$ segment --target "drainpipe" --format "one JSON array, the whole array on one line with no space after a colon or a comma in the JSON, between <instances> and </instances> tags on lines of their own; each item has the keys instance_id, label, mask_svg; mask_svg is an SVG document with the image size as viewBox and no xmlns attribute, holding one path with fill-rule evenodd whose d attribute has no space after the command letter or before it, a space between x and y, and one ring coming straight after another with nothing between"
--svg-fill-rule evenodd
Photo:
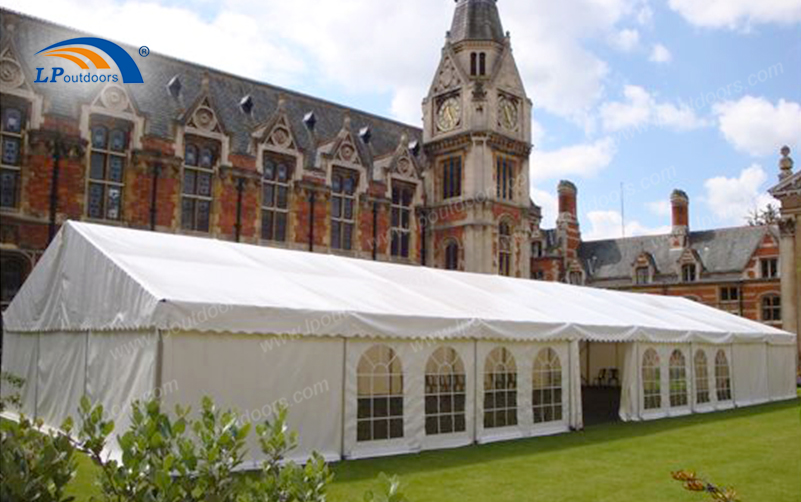
<instances>
[{"instance_id":1,"label":"drainpipe","mask_svg":"<svg viewBox=\"0 0 801 502\"><path fill-rule=\"evenodd\" d=\"M242 203L244 187L245 183L245 179L240 177L241 178L237 178L237 202L236 215L235 234L235 238L236 242L240 242L241 236Z\"/></svg>"},{"instance_id":2,"label":"drainpipe","mask_svg":"<svg viewBox=\"0 0 801 502\"><path fill-rule=\"evenodd\" d=\"M63 151L63 145L60 133L54 141L53 148L53 168L51 180L50 206L49 211L49 237L48 242L52 242L56 232L56 223L58 207L58 189L60 173L60 162Z\"/></svg>"},{"instance_id":3,"label":"drainpipe","mask_svg":"<svg viewBox=\"0 0 801 502\"><path fill-rule=\"evenodd\" d=\"M316 193L312 190L309 196L310 207L309 218L309 252L314 252L314 215L315 209Z\"/></svg>"},{"instance_id":4,"label":"drainpipe","mask_svg":"<svg viewBox=\"0 0 801 502\"><path fill-rule=\"evenodd\" d=\"M150 214L150 230L155 232L157 223L157 199L158 183L162 168L161 164L158 163L153 166L151 199Z\"/></svg>"},{"instance_id":5,"label":"drainpipe","mask_svg":"<svg viewBox=\"0 0 801 502\"><path fill-rule=\"evenodd\" d=\"M377 231L378 210L377 203L375 200L373 203L373 209L372 213L373 221L373 231L372 260L375 261L377 260L377 235L378 229Z\"/></svg>"}]
</instances>

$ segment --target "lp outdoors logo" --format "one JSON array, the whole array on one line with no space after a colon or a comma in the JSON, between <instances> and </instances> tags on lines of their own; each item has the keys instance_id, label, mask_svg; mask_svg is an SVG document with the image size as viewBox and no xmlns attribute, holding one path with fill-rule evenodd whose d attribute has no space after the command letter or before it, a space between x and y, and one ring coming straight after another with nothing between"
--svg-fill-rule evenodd
<instances>
[{"instance_id":1,"label":"lp outdoors logo","mask_svg":"<svg viewBox=\"0 0 801 502\"><path fill-rule=\"evenodd\" d=\"M112 70L107 60L93 50L85 48L85 46L93 47L102 51L112 59L121 74L100 72L96 73L80 73L76 75L66 74L63 67L52 67L50 76L45 72L45 68L37 68L37 77L34 83L57 83L60 77L62 82L82 82L86 83L101 82L119 82L121 76L123 83L143 83L142 75L137 65L128 53L118 45L104 39L88 38L76 38L54 44L36 53L46 56L64 59L74 63L83 70L90 70L89 64L83 59L77 56L83 56L98 70ZM140 49L139 53L144 57L149 54L149 50L145 51ZM79 45L84 47L75 47Z\"/></svg>"}]
</instances>

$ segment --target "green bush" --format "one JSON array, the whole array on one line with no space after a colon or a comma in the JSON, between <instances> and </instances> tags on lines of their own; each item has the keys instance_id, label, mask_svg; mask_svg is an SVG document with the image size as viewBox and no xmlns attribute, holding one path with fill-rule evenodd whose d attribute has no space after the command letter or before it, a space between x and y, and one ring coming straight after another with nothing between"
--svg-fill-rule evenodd
<instances>
[{"instance_id":1,"label":"green bush","mask_svg":"<svg viewBox=\"0 0 801 502\"><path fill-rule=\"evenodd\" d=\"M247 475L234 473L243 464L246 453L246 440L251 431L251 424L240 424L235 412L218 410L208 397L202 401L200 414L190 419L190 410L178 406L172 418L164 412L158 400L133 404L130 428L117 438L122 452L120 461L106 458L103 453L115 424L105 419L103 406L94 406L84 396L79 407L80 429L76 431L78 442L70 438L74 426L69 418L58 432L43 433L41 421L32 422L24 417L17 423L4 423L0 456L0 502L70 502L74 497L64 497L64 490L76 473L75 450L82 449L100 467L99 483L102 502L325 502L327 487L334 478L323 458L317 453L303 466L287 460L287 455L297 447L297 434L288 430L286 408L280 409L274 420L256 425L255 430L265 459L257 472ZM364 502L406 502L398 480L381 475L381 491L365 494ZM3 375L3 379L18 389L23 383L14 377ZM19 398L13 398L1 404L18 404Z\"/></svg>"},{"instance_id":2,"label":"green bush","mask_svg":"<svg viewBox=\"0 0 801 502\"><path fill-rule=\"evenodd\" d=\"M82 400L80 411L82 426L80 435L83 446L101 469L101 487L105 502L325 502L327 488L333 477L323 458L316 452L304 467L286 460L287 454L297 447L297 434L288 430L286 408L280 409L275 418L255 427L260 447L266 458L257 473L250 475L233 475L243 464L246 452L246 440L251 430L250 424L240 425L236 413L218 410L209 398L204 398L198 418L190 419L190 410L177 406L174 419L164 413L158 400L133 405L131 429L118 438L122 453L121 462L103 459L102 453L114 424L104 420L102 407L93 408L87 399ZM382 477L382 491L377 494L368 493L364 499L369 502L405 502L398 480Z\"/></svg>"},{"instance_id":3,"label":"green bush","mask_svg":"<svg viewBox=\"0 0 801 502\"><path fill-rule=\"evenodd\" d=\"M74 498L64 496L65 487L73 478L77 469L74 455L76 449L68 435L72 429L72 422L68 419L61 427L62 432L46 434L40 432L42 421L32 422L23 416L18 423L5 423L0 434L0 499L4 502L69 502Z\"/></svg>"}]
</instances>

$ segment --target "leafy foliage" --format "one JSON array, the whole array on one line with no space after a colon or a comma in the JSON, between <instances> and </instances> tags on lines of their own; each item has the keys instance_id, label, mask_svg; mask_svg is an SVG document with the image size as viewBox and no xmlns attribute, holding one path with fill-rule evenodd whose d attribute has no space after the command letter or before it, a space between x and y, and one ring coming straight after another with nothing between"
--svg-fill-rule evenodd
<instances>
[{"instance_id":1,"label":"leafy foliage","mask_svg":"<svg viewBox=\"0 0 801 502\"><path fill-rule=\"evenodd\" d=\"M304 467L286 459L288 454L297 447L297 434L288 430L286 408L279 409L275 419L255 426L258 441L265 458L256 476L234 475L235 471L243 466L246 450L246 441L251 429L250 424L240 424L236 413L218 410L207 397L203 402L198 418L190 419L190 409L176 407L174 420L163 412L159 400L134 404L131 428L118 439L122 450L122 462L104 459L102 453L114 424L103 420L103 407L92 408L88 400L82 400L80 413L83 425L81 435L84 446L101 470L101 483L104 502L325 502L327 488L333 477L323 458L316 452ZM366 502L406 502L397 479L385 479L382 492L365 496Z\"/></svg>"},{"instance_id":2,"label":"leafy foliage","mask_svg":"<svg viewBox=\"0 0 801 502\"><path fill-rule=\"evenodd\" d=\"M297 432L289 432L286 407L279 409L275 418L255 427L259 445L265 457L258 474L249 476L235 474L243 465L247 453L246 442L252 428L248 423L241 424L236 412L219 410L209 398L203 399L199 413L190 418L191 410L177 406L173 418L164 412L158 399L133 404L130 427L117 440L121 450L120 460L107 458L104 453L114 426L114 422L105 419L103 406L93 406L87 397L83 397L79 409L80 426L77 445L87 453L100 469L99 483L102 502L325 502L327 488L334 478L322 456L317 453L303 466L287 460L288 454L298 446ZM0 501L70 502L74 497L65 497L64 490L76 473L75 444L70 436L74 426L70 418L63 424L60 432L42 433L42 421L33 422L23 417L19 423L10 423L3 428L0 474ZM381 475L382 491L365 494L364 502L407 502L396 479ZM18 390L23 381L5 373L2 380ZM19 397L17 393L1 403L19 406Z\"/></svg>"},{"instance_id":3,"label":"leafy foliage","mask_svg":"<svg viewBox=\"0 0 801 502\"><path fill-rule=\"evenodd\" d=\"M0 395L0 412L2 412L9 407L19 408L21 405L21 401L19 392L24 384L24 379L7 372L0 372L0 383L4 390L4 395Z\"/></svg>"},{"instance_id":4,"label":"leafy foliage","mask_svg":"<svg viewBox=\"0 0 801 502\"><path fill-rule=\"evenodd\" d=\"M746 216L746 220L749 226L760 226L776 224L780 218L780 212L774 205L769 204L763 209L754 209Z\"/></svg>"},{"instance_id":5,"label":"leafy foliage","mask_svg":"<svg viewBox=\"0 0 801 502\"><path fill-rule=\"evenodd\" d=\"M62 432L50 434L39 432L42 425L41 420L33 422L22 416L20 422L5 424L0 434L0 501L70 502L73 498L64 495L66 486L74 477L77 467L74 456L75 448L69 436L72 429L72 421L68 419L61 427Z\"/></svg>"}]
</instances>

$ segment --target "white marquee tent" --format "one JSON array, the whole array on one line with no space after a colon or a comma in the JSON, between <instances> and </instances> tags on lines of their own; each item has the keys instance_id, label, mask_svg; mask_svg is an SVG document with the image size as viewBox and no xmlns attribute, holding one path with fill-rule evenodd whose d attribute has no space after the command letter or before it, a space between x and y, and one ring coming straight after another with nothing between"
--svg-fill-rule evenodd
<instances>
[{"instance_id":1,"label":"white marquee tent","mask_svg":"<svg viewBox=\"0 0 801 502\"><path fill-rule=\"evenodd\" d=\"M55 426L75 411L83 394L110 410L120 429L126 427L131 402L159 394L171 410L173 403L196 404L207 394L222 406L237 408L246 419L263 420L280 402L290 406L290 426L300 432L299 458L317 450L330 460L385 455L563 432L582 427L580 346L584 343L619 343L622 390L620 416L625 420L642 420L795 398L796 336L683 299L615 292L557 284L382 263L190 237L68 222L64 225L5 314L3 369L26 378L22 411Z\"/></svg>"}]
</instances>

